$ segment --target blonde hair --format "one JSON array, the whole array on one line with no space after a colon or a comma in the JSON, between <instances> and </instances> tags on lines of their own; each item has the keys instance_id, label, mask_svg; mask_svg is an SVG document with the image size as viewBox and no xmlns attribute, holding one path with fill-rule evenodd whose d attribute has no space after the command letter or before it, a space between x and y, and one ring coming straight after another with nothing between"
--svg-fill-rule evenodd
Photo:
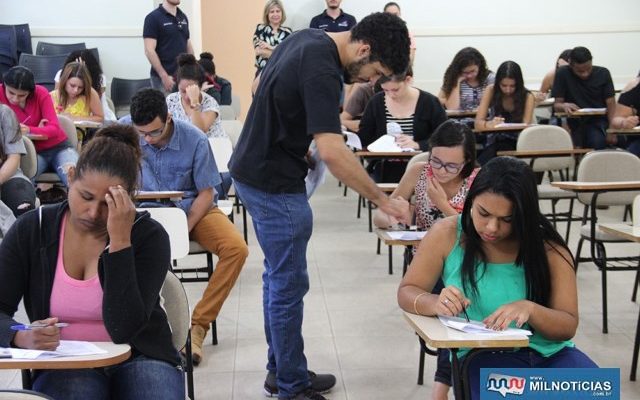
<instances>
[{"instance_id":1,"label":"blonde hair","mask_svg":"<svg viewBox=\"0 0 640 400\"><path fill-rule=\"evenodd\" d=\"M67 81L72 78L79 78L83 83L83 93L79 96L85 96L85 110L87 115L90 115L90 110L92 82L90 74L84 63L80 62L71 62L65 66L61 75L58 87L58 103L63 111L67 108L69 100L69 96L66 90Z\"/></svg>"},{"instance_id":2,"label":"blonde hair","mask_svg":"<svg viewBox=\"0 0 640 400\"><path fill-rule=\"evenodd\" d=\"M263 14L263 21L264 25L269 25L269 17L268 19L270 9L273 7L277 7L281 10L282 16L281 23L280 21L280 26L284 26L283 25L286 19L286 14L282 1L278 0L270 0L266 2Z\"/></svg>"}]
</instances>

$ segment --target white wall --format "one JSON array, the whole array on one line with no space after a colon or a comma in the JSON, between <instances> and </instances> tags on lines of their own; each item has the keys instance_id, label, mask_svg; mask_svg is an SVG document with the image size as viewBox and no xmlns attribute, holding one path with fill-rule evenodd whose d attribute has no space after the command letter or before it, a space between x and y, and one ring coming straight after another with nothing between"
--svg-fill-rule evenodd
<instances>
[{"instance_id":1,"label":"white wall","mask_svg":"<svg viewBox=\"0 0 640 400\"><path fill-rule=\"evenodd\" d=\"M640 39L640 0L519 0L457 0L453 2L438 0L400 0L403 16L417 40L418 49L414 66L416 85L436 93L441 83L443 73L455 53L461 48L469 45L477 47L485 56L494 71L503 60L511 59L521 63L527 82L538 83L546 72L553 67L555 59L561 50L579 45L588 46L594 57L594 63L608 67L618 87L636 76L640 67L640 54L636 49ZM106 77L143 78L148 76L149 65L144 55L141 35L144 16L159 4L159 0L82 0L1 0L0 23L30 23L35 46L36 41L72 42L85 41L88 47L98 47ZM284 0L288 17L287 24L295 29L306 28L311 17L326 8L323 0ZM224 0L183 0L181 7L190 18L193 46L198 53L201 47L200 2L219 1L221 18L224 14ZM343 0L343 9L360 19L373 11L381 10L386 0ZM253 30L254 26L238 27L238 31ZM252 52L248 45L243 51Z\"/></svg>"}]
</instances>

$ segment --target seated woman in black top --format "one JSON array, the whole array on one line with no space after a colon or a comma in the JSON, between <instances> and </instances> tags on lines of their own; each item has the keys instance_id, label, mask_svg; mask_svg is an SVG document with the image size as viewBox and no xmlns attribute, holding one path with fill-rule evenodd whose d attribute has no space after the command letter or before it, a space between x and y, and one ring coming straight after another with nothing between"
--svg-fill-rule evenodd
<instances>
[{"instance_id":1,"label":"seated woman in black top","mask_svg":"<svg viewBox=\"0 0 640 400\"><path fill-rule=\"evenodd\" d=\"M515 61L505 61L500 66L497 71L494 85L488 87L482 99L476 115L475 124L475 129L483 129L492 128L503 123L520 123L531 124L535 102L533 94L527 90L524 84L521 68ZM497 151L516 150L517 133L500 133L498 134L489 134L485 146L477 160L483 165L496 155Z\"/></svg>"},{"instance_id":2,"label":"seated woman in black top","mask_svg":"<svg viewBox=\"0 0 640 400\"><path fill-rule=\"evenodd\" d=\"M616 106L614 117L610 122L611 129L631 129L636 127L640 122L638 115L638 111L640 108L640 74L626 85L619 97ZM640 139L633 134L626 139L627 146L627 150L640 157ZM616 142L618 139L613 137L608 139L612 142ZM616 135L608 134L612 136Z\"/></svg>"},{"instance_id":3,"label":"seated woman in black top","mask_svg":"<svg viewBox=\"0 0 640 400\"><path fill-rule=\"evenodd\" d=\"M412 72L410 68L405 74L397 75L380 81L382 92L375 94L368 103L361 120L358 134L364 148L383 135L387 134L387 124L395 122L400 125L403 132L396 137L396 142L400 147L426 151L428 147L428 140L435 129L447 119L445 110L434 95L411 86L412 80ZM383 177L378 171L378 167L373 167L374 179L378 182L398 182L406 168L406 161L390 161L385 163Z\"/></svg>"},{"instance_id":4,"label":"seated woman in black top","mask_svg":"<svg viewBox=\"0 0 640 400\"><path fill-rule=\"evenodd\" d=\"M62 340L110 341L130 344L133 356L120 364L104 368L35 371L33 388L56 399L116 399L171 400L184 399L184 375L177 350L173 347L171 330L158 296L170 263L169 238L162 226L150 218L148 213L137 213L131 197L137 186L141 153L138 134L133 128L120 125L112 125L98 131L93 139L83 146L77 165L69 170L69 186L68 201L25 213L12 227L0 245L0 347L15 347L28 349L55 350ZM12 326L19 323L12 318L22 299L31 323L40 323L43 327L30 330L12 330ZM68 323L67 327L59 327L58 322Z\"/></svg>"}]
</instances>

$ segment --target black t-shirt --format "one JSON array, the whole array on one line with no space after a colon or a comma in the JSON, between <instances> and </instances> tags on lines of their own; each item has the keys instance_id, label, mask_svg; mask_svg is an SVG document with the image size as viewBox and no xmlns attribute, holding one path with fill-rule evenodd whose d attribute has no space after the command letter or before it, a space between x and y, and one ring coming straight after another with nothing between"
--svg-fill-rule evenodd
<instances>
[{"instance_id":1,"label":"black t-shirt","mask_svg":"<svg viewBox=\"0 0 640 400\"><path fill-rule=\"evenodd\" d=\"M556 72L552 93L555 98L564 98L565 102L573 103L582 108L602 108L606 107L606 100L614 96L614 87L610 73L607 68L596 66L592 66L592 72L588 79L584 80L575 75L569 66L562 66Z\"/></svg>"},{"instance_id":2,"label":"black t-shirt","mask_svg":"<svg viewBox=\"0 0 640 400\"><path fill-rule=\"evenodd\" d=\"M333 40L321 30L306 29L295 33L277 46L261 75L258 89L250 108L239 140L229 164L232 177L241 182L270 193L305 193L304 179L307 173L308 167L305 157L314 134L321 133L341 133L339 113L343 69L340 62L338 50Z\"/></svg>"},{"instance_id":3,"label":"black t-shirt","mask_svg":"<svg viewBox=\"0 0 640 400\"><path fill-rule=\"evenodd\" d=\"M161 5L145 17L143 32L143 38L149 38L156 39L156 52L165 71L170 75L174 75L177 69L177 61L176 59L179 54L187 52L187 42L189 38L189 30L187 17L178 7L176 17L168 12ZM151 74L155 76L159 76L152 66Z\"/></svg>"},{"instance_id":4,"label":"black t-shirt","mask_svg":"<svg viewBox=\"0 0 640 400\"><path fill-rule=\"evenodd\" d=\"M356 25L356 21L355 17L340 10L340 15L335 19L329 16L326 11L312 18L310 24L310 28L319 29L329 32L338 32L349 31L352 27Z\"/></svg>"},{"instance_id":5,"label":"black t-shirt","mask_svg":"<svg viewBox=\"0 0 640 400\"><path fill-rule=\"evenodd\" d=\"M640 84L638 84L628 91L620 94L618 101L621 104L629 107L635 110L640 110Z\"/></svg>"}]
</instances>

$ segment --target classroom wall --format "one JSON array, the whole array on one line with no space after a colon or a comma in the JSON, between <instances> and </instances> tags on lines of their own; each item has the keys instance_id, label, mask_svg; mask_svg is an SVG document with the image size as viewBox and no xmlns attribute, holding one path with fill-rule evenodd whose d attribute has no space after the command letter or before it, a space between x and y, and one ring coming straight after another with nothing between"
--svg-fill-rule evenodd
<instances>
[{"instance_id":1,"label":"classroom wall","mask_svg":"<svg viewBox=\"0 0 640 400\"><path fill-rule=\"evenodd\" d=\"M594 56L594 63L608 67L617 86L621 87L638 73L640 66L640 53L635 50L640 42L640 0L566 0L562 1L546 0L458 0L454 3L432 0L400 0L404 18L416 38L418 47L414 68L416 85L436 93L441 83L442 75L454 54L463 46L476 46L484 55L494 71L503 60L513 59L522 65L527 83L534 89L547 71L553 67L555 59L561 50L578 45L589 46ZM107 77L143 78L148 76L149 64L144 55L141 35L144 16L159 4L159 0L109 0L58 0L54 1L32 0L0 0L0 24L30 22L34 47L38 40L69 42L85 41L89 47L98 47ZM251 39L256 24L260 21L264 0L183 0L181 6L190 19L192 38L196 52L205 49L213 52L220 74L230 79L236 93L242 96L242 108L245 113L250 100L248 88L253 77L253 54ZM284 0L288 17L287 24L295 29L306 28L311 17L326 8L324 0ZM360 19L372 11L381 10L386 0L343 0L342 8Z\"/></svg>"}]
</instances>

